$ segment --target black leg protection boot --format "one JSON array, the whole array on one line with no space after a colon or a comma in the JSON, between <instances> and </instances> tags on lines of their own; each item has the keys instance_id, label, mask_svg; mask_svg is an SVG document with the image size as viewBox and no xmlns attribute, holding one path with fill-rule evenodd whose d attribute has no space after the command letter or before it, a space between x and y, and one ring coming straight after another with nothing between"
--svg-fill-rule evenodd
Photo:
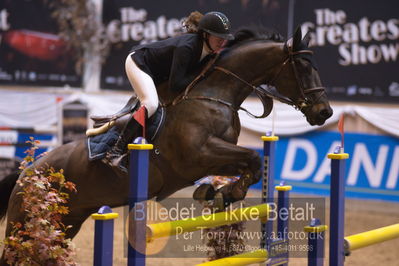
<instances>
[{"instance_id":1,"label":"black leg protection boot","mask_svg":"<svg viewBox=\"0 0 399 266\"><path fill-rule=\"evenodd\" d=\"M107 152L106 156L102 160L105 164L109 165L119 176L125 176L128 172L128 162L127 145L133 142L133 137L140 135L142 128L136 120L132 116L122 131L117 141L113 147Z\"/></svg>"}]
</instances>

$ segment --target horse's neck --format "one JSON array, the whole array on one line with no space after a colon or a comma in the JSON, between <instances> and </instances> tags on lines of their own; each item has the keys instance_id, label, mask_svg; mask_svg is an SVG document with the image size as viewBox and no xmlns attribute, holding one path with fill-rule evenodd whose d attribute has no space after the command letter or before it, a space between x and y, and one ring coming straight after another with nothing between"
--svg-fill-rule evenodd
<instances>
[{"instance_id":1,"label":"horse's neck","mask_svg":"<svg viewBox=\"0 0 399 266\"><path fill-rule=\"evenodd\" d=\"M252 44L250 43L239 48L230 56L232 57L227 64L226 68L230 68L231 71L237 74L242 78L252 84L258 86L263 83L269 81L271 76L273 76L276 68L282 63L284 56L282 43L270 42L256 42Z\"/></svg>"},{"instance_id":2,"label":"horse's neck","mask_svg":"<svg viewBox=\"0 0 399 266\"><path fill-rule=\"evenodd\" d=\"M238 48L219 61L217 65L235 74L237 76L227 74L223 71L215 70L197 89L195 93L198 94L220 99L231 103L236 107L240 106L253 90L253 87L256 87L272 79L276 72L276 70L281 64L283 60L283 44L270 42L270 43L258 42L260 43L250 44Z\"/></svg>"},{"instance_id":3,"label":"horse's neck","mask_svg":"<svg viewBox=\"0 0 399 266\"><path fill-rule=\"evenodd\" d=\"M279 43L265 43L260 42L258 43L250 44L239 47L235 50L230 52L226 57L220 59L216 64L230 71L240 78L234 77L218 70L215 70L193 87L189 94L192 95L199 95L226 101L238 108L253 90L253 86L258 86L268 80L271 80L275 72L276 67L281 60L282 63L282 49L283 45ZM157 89L159 96L163 103L170 103L181 94L169 89L167 81L159 85Z\"/></svg>"}]
</instances>

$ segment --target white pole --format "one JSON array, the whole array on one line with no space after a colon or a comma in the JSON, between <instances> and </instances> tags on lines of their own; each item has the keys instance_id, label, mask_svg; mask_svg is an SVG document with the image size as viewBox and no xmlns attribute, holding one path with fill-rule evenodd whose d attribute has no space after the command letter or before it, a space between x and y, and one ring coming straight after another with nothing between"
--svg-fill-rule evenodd
<instances>
[{"instance_id":1,"label":"white pole","mask_svg":"<svg viewBox=\"0 0 399 266\"><path fill-rule=\"evenodd\" d=\"M100 43L98 42L91 45L85 49L84 58L83 81L83 90L86 92L99 92L100 90L101 63L101 56L98 51L99 51ZM102 0L89 0L94 4L95 10L95 20L98 25L101 25L102 21Z\"/></svg>"}]
</instances>

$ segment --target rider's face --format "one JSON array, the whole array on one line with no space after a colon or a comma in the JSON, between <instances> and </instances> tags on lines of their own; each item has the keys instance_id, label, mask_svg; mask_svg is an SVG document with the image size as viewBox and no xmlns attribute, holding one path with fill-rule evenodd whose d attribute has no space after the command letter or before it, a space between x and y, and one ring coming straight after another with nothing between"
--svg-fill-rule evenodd
<instances>
[{"instance_id":1,"label":"rider's face","mask_svg":"<svg viewBox=\"0 0 399 266\"><path fill-rule=\"evenodd\" d=\"M217 51L222 48L225 42L226 41L222 38L211 35L209 35L208 40L210 47L213 51Z\"/></svg>"}]
</instances>

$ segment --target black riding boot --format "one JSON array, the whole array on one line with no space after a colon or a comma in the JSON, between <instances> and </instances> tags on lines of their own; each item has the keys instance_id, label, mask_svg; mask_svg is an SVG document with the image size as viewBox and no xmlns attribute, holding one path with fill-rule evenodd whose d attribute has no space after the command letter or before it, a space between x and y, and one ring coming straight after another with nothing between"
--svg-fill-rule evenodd
<instances>
[{"instance_id":1,"label":"black riding boot","mask_svg":"<svg viewBox=\"0 0 399 266\"><path fill-rule=\"evenodd\" d=\"M133 138L139 135L142 129L138 122L131 116L126 125L122 131L117 141L113 147L108 151L106 155L102 160L103 162L107 164L119 175L126 175L128 172L128 162L127 145L133 142Z\"/></svg>"}]
</instances>

